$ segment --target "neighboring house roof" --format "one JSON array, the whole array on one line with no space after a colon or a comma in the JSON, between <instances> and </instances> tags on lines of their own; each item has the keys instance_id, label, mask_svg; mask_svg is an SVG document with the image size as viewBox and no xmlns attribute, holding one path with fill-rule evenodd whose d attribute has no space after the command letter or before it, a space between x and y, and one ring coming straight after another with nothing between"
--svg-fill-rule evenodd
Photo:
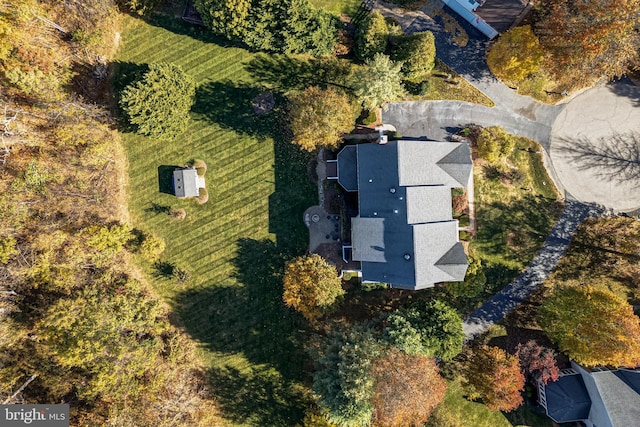
<instances>
[{"instance_id":1,"label":"neighboring house roof","mask_svg":"<svg viewBox=\"0 0 640 427\"><path fill-rule=\"evenodd\" d=\"M583 421L588 420L594 425L600 427L626 427L638 425L640 418L640 372L626 369L614 370L598 370L590 371L575 363L571 364L578 374L561 376L557 382L547 384L545 388L547 413L555 422Z\"/></svg>"},{"instance_id":2,"label":"neighboring house roof","mask_svg":"<svg viewBox=\"0 0 640 427\"><path fill-rule=\"evenodd\" d=\"M189 197L195 197L199 196L198 185L198 178L196 169L188 168L184 169L178 169L173 172L173 183L175 195L180 198Z\"/></svg>"},{"instance_id":3,"label":"neighboring house roof","mask_svg":"<svg viewBox=\"0 0 640 427\"><path fill-rule=\"evenodd\" d=\"M451 188L466 186L470 179L472 164L468 144L424 141L393 141L386 144L363 144L345 147L338 155L338 181L348 191L358 191L359 215L352 219L352 234L353 260L360 261L363 280L388 283L395 287L410 289L422 289L444 281L463 281L469 263L458 239L458 223L452 219Z\"/></svg>"},{"instance_id":4,"label":"neighboring house roof","mask_svg":"<svg viewBox=\"0 0 640 427\"><path fill-rule=\"evenodd\" d=\"M581 375L577 374L561 376L557 381L546 384L545 388L546 392L547 410L547 415L557 423L572 422L587 419L591 406L591 400L587 391Z\"/></svg>"}]
</instances>

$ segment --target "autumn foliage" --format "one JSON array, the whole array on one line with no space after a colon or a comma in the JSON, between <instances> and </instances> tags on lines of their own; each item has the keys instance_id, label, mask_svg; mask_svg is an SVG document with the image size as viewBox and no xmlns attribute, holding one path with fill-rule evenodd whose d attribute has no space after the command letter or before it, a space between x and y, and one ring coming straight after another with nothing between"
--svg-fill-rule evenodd
<instances>
[{"instance_id":1,"label":"autumn foliage","mask_svg":"<svg viewBox=\"0 0 640 427\"><path fill-rule=\"evenodd\" d=\"M640 321L633 311L633 307L624 300L609 291L591 286L564 286L557 287L543 304L539 313L539 322L551 339L558 343L560 349L577 362L586 366L606 365L613 366L637 366L640 362Z\"/></svg>"},{"instance_id":2,"label":"autumn foliage","mask_svg":"<svg viewBox=\"0 0 640 427\"><path fill-rule=\"evenodd\" d=\"M545 383L556 381L559 377L560 372L555 359L555 352L551 349L541 346L535 340L530 340L525 344L518 344L516 354L519 358L521 367L527 377L535 381L541 381Z\"/></svg>"},{"instance_id":3,"label":"autumn foliage","mask_svg":"<svg viewBox=\"0 0 640 427\"><path fill-rule=\"evenodd\" d=\"M585 81L605 77L619 76L625 72L628 66L638 62L638 42L640 35L637 30L640 19L640 0L602 0L598 1L580 0L548 0L542 10L542 16L535 28L546 54L546 66L560 77L564 75L576 81Z\"/></svg>"},{"instance_id":4,"label":"autumn foliage","mask_svg":"<svg viewBox=\"0 0 640 427\"><path fill-rule=\"evenodd\" d=\"M524 387L525 379L521 371L518 358L497 347L491 347L484 345L476 350L467 367L466 382L470 397L479 397L492 410L510 411L520 406L523 401L521 393Z\"/></svg>"},{"instance_id":5,"label":"autumn foliage","mask_svg":"<svg viewBox=\"0 0 640 427\"><path fill-rule=\"evenodd\" d=\"M301 92L290 97L290 127L293 134L293 142L308 151L314 151L322 147L335 149L340 145L342 136L354 128L355 120L360 111L356 103L345 93L332 88L322 89L316 86L311 86Z\"/></svg>"},{"instance_id":6,"label":"autumn foliage","mask_svg":"<svg viewBox=\"0 0 640 427\"><path fill-rule=\"evenodd\" d=\"M444 399L448 383L439 375L439 370L435 363L434 359L426 356L415 356L406 354L399 350L392 348L385 356L374 361L372 368L372 372L375 383L373 399L374 409L374 417L376 424L387 426L402 426L421 425L427 421L431 413Z\"/></svg>"},{"instance_id":7,"label":"autumn foliage","mask_svg":"<svg viewBox=\"0 0 640 427\"><path fill-rule=\"evenodd\" d=\"M487 62L492 72L501 79L512 83L517 84L538 70L543 58L543 53L536 35L532 32L531 27L527 25L510 30L500 36L487 55Z\"/></svg>"},{"instance_id":8,"label":"autumn foliage","mask_svg":"<svg viewBox=\"0 0 640 427\"><path fill-rule=\"evenodd\" d=\"M344 294L341 284L341 280L338 276L335 267L331 266L320 255L313 254L308 256L298 257L287 266L284 279L284 288L283 299L286 305L295 309L308 319L314 319L327 312L335 302L337 298Z\"/></svg>"}]
</instances>

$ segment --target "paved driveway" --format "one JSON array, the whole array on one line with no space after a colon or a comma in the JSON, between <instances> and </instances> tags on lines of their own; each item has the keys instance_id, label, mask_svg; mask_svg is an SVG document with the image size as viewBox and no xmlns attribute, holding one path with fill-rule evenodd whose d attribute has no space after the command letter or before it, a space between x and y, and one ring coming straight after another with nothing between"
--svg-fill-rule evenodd
<instances>
[{"instance_id":1,"label":"paved driveway","mask_svg":"<svg viewBox=\"0 0 640 427\"><path fill-rule=\"evenodd\" d=\"M616 84L593 88L581 94L571 101L561 113L553 124L549 154L557 176L567 192L577 199L586 202L596 202L618 211L632 211L640 209L640 87L620 84Z\"/></svg>"}]
</instances>

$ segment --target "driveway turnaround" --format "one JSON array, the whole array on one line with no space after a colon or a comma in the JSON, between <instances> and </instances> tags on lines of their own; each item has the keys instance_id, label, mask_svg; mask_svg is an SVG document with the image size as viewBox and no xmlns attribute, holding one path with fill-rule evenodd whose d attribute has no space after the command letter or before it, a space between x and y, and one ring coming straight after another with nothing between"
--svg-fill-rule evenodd
<instances>
[{"instance_id":1,"label":"driveway turnaround","mask_svg":"<svg viewBox=\"0 0 640 427\"><path fill-rule=\"evenodd\" d=\"M593 88L579 95L569 102L553 124L549 154L557 176L567 192L577 199L586 202L597 202L615 210L627 212L640 209L640 87L621 84L614 84Z\"/></svg>"}]
</instances>

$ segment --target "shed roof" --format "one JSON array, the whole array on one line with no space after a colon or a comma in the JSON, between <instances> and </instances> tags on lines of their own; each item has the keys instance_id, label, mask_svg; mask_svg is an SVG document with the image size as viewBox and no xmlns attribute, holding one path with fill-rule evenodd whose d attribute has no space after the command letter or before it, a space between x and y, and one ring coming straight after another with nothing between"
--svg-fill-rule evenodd
<instances>
[{"instance_id":1,"label":"shed roof","mask_svg":"<svg viewBox=\"0 0 640 427\"><path fill-rule=\"evenodd\" d=\"M189 197L195 197L199 196L197 170L190 168L178 169L173 172L173 183L175 195L180 198Z\"/></svg>"}]
</instances>

